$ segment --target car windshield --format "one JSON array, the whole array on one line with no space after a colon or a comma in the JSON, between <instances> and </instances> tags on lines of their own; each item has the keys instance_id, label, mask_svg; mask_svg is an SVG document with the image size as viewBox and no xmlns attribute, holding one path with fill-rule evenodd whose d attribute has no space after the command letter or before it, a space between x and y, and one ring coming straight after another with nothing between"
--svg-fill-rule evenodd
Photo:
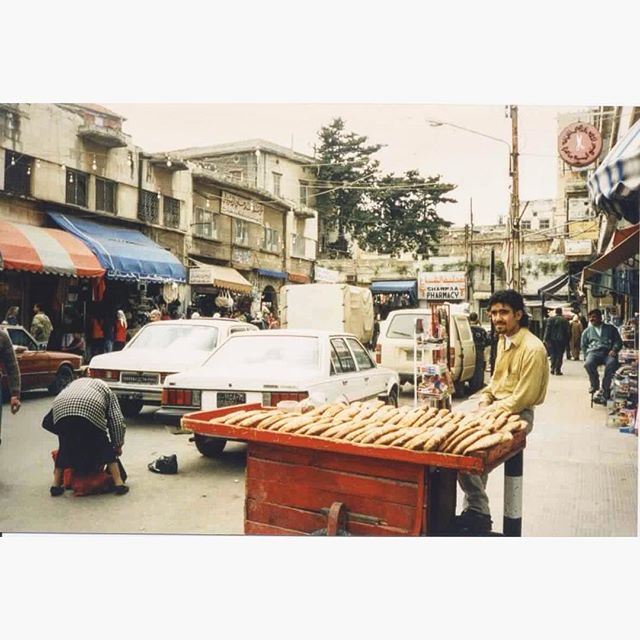
<instances>
[{"instance_id":1,"label":"car windshield","mask_svg":"<svg viewBox=\"0 0 640 640\"><path fill-rule=\"evenodd\" d=\"M211 368L228 365L232 363L234 367L266 366L274 369L287 368L320 369L319 342L317 337L297 336L270 336L256 332L256 335L249 335L229 339L205 362L204 367Z\"/></svg>"},{"instance_id":2,"label":"car windshield","mask_svg":"<svg viewBox=\"0 0 640 640\"><path fill-rule=\"evenodd\" d=\"M386 336L390 338L413 338L416 318L422 318L425 332L430 333L430 316L427 314L415 314L402 314L396 315L391 321Z\"/></svg>"},{"instance_id":3,"label":"car windshield","mask_svg":"<svg viewBox=\"0 0 640 640\"><path fill-rule=\"evenodd\" d=\"M218 327L196 326L192 325L186 326L174 325L158 322L145 326L136 336L127 347L128 350L149 350L190 351L214 351L218 338Z\"/></svg>"}]
</instances>

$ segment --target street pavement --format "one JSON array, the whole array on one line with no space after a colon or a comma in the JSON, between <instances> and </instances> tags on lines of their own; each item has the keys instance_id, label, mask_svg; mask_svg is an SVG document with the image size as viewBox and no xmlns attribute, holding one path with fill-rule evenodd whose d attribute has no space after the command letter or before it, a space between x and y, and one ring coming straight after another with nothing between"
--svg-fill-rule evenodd
<instances>
[{"instance_id":1,"label":"street pavement","mask_svg":"<svg viewBox=\"0 0 640 640\"><path fill-rule=\"evenodd\" d=\"M245 444L230 442L220 460L201 457L187 435L153 423L150 408L129 421L122 460L129 475L130 493L124 496L107 495L75 498L69 492L58 498L49 497L52 466L51 451L56 448L56 437L40 428L41 419L50 406L51 397L42 392L27 393L20 413L13 417L5 404L0 461L0 531L7 533L37 532L62 533L118 533L243 534ZM637 437L606 426L606 407L589 407L588 382L581 362L565 362L563 377L551 376L546 403L536 410L534 429L527 442L524 458L523 536L637 536ZM497 468L489 477L488 488L495 531L502 530L503 468ZM150 472L146 465L159 455L178 454L178 475L160 475ZM407 386L400 397L402 405L413 402L412 387ZM462 493L458 495L458 506L462 505Z\"/></svg>"}]
</instances>

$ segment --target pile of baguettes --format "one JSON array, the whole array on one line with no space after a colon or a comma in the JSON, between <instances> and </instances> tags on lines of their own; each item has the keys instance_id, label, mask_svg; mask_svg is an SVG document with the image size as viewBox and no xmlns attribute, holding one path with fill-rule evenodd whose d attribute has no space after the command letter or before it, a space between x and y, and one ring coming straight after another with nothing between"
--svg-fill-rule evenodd
<instances>
[{"instance_id":1,"label":"pile of baguettes","mask_svg":"<svg viewBox=\"0 0 640 640\"><path fill-rule=\"evenodd\" d=\"M376 401L367 403L355 402L348 405L342 403L325 405L302 412L294 412L270 408L255 410L238 410L219 418L213 418L211 422L292 434L334 439L364 445L399 447L413 450L439 452L463 455L486 450L501 443L513 440L513 433L526 428L526 422L502 410L489 408L481 412L475 412L467 415L445 409L404 407L398 408Z\"/></svg>"}]
</instances>

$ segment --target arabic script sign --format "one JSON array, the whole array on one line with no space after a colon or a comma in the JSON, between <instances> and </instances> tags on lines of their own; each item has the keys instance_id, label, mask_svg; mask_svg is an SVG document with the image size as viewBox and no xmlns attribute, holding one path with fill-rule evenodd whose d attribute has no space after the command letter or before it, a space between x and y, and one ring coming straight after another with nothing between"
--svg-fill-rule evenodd
<instances>
[{"instance_id":1,"label":"arabic script sign","mask_svg":"<svg viewBox=\"0 0 640 640\"><path fill-rule=\"evenodd\" d=\"M582 167L589 165L597 159L602 149L602 138L600 132L592 124L581 122L576 122L564 128L560 134L558 141L558 147L559 153L563 160L571 166Z\"/></svg>"},{"instance_id":2,"label":"arabic script sign","mask_svg":"<svg viewBox=\"0 0 640 640\"><path fill-rule=\"evenodd\" d=\"M435 301L463 301L466 297L466 277L465 272L419 272L418 277L418 298L422 300Z\"/></svg>"},{"instance_id":3,"label":"arabic script sign","mask_svg":"<svg viewBox=\"0 0 640 640\"><path fill-rule=\"evenodd\" d=\"M252 223L263 224L264 209L263 205L248 199L240 197L230 193L222 191L221 213L245 220Z\"/></svg>"}]
</instances>

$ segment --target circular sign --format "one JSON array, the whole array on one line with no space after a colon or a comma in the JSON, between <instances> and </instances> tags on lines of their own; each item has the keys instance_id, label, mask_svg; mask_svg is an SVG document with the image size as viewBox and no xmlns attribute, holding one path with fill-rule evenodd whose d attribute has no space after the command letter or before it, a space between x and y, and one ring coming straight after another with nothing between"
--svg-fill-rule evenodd
<instances>
[{"instance_id":1,"label":"circular sign","mask_svg":"<svg viewBox=\"0 0 640 640\"><path fill-rule=\"evenodd\" d=\"M558 148L560 156L565 162L571 166L582 167L589 165L597 159L602 149L602 138L600 132L592 124L581 122L577 122L571 124L561 131L558 141Z\"/></svg>"}]
</instances>

